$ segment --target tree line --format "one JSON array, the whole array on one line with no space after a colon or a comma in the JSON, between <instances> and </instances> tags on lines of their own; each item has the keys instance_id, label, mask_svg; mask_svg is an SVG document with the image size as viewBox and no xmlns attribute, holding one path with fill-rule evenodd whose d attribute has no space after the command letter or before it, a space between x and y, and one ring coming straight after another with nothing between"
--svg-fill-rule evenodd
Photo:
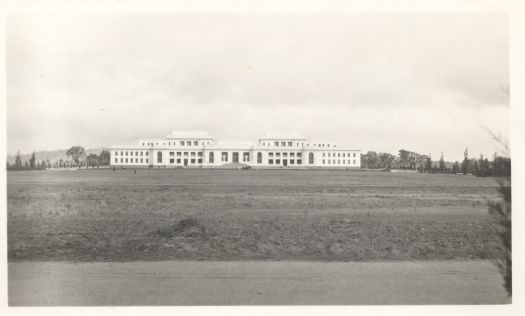
<instances>
[{"instance_id":1,"label":"tree line","mask_svg":"<svg viewBox=\"0 0 525 316\"><path fill-rule=\"evenodd\" d=\"M62 158L53 162L48 159L40 161L37 161L35 152L33 152L29 160L24 161L23 162L19 151L16 156L14 163L11 164L7 162L6 170L11 171L38 170L67 168L78 168L87 167L97 168L100 166L110 166L110 152L107 150L103 150L98 154L92 153L88 155L82 146L73 146L66 151L66 156L71 159L64 159Z\"/></svg>"},{"instance_id":2,"label":"tree line","mask_svg":"<svg viewBox=\"0 0 525 316\"><path fill-rule=\"evenodd\" d=\"M431 155L424 155L403 149L399 150L398 155L394 155L390 153L370 151L361 155L361 169L379 169L388 170L393 169L412 170L416 170L420 172L433 173L470 174L481 177L497 176L504 174L510 164L510 158L497 156L495 153L491 161L481 154L478 159L469 157L468 148L464 151L464 158L462 162L456 161L454 163L446 162L442 153L439 161L432 161Z\"/></svg>"}]
</instances>

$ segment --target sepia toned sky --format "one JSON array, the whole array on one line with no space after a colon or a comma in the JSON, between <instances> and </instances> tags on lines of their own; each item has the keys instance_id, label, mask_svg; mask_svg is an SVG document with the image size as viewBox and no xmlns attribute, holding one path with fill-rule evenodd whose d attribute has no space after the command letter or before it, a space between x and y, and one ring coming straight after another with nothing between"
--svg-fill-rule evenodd
<instances>
[{"instance_id":1,"label":"sepia toned sky","mask_svg":"<svg viewBox=\"0 0 525 316\"><path fill-rule=\"evenodd\" d=\"M58 15L10 15L7 21L7 153L68 148L75 144L87 148L136 143L138 138L163 137L174 129L204 129L220 140L254 140L266 131L281 130L299 131L315 140L332 140L341 145L364 150L388 151L395 154L402 148L431 155L437 160L442 150L446 160L461 160L466 146L473 156L492 154L499 147L486 130L508 137L508 97L502 88L509 85L507 16L503 13L213 13Z\"/></svg>"}]
</instances>

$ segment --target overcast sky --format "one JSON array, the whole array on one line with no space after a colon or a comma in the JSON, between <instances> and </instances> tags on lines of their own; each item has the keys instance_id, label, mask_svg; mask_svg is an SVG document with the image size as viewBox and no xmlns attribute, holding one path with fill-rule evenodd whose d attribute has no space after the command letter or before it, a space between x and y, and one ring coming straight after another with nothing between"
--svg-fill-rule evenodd
<instances>
[{"instance_id":1,"label":"overcast sky","mask_svg":"<svg viewBox=\"0 0 525 316\"><path fill-rule=\"evenodd\" d=\"M296 130L315 140L333 140L342 146L395 153L402 148L432 155L437 160L443 149L446 160L460 160L467 145L472 155L492 154L498 147L483 127L508 137L508 97L500 88L509 84L507 16L503 13L280 13L228 14L224 13L138 14L19 16L9 16L7 27L7 153L68 148L78 144L87 148L136 143L138 138L163 137L174 129L204 129L220 140L254 140L268 130Z\"/></svg>"}]
</instances>

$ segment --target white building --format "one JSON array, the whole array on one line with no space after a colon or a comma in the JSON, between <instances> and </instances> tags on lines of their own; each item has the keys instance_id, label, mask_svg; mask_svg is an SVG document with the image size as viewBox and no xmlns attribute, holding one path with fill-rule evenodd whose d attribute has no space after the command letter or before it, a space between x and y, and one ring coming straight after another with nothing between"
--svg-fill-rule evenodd
<instances>
[{"instance_id":1,"label":"white building","mask_svg":"<svg viewBox=\"0 0 525 316\"><path fill-rule=\"evenodd\" d=\"M115 146L111 148L111 165L117 167L217 167L232 163L239 163L254 167L319 168L360 168L360 150L339 147L332 142L324 142L310 141L300 133L294 132L268 132L255 142L243 142L217 141L205 131L174 131L163 139L140 139L137 145L127 146Z\"/></svg>"}]
</instances>

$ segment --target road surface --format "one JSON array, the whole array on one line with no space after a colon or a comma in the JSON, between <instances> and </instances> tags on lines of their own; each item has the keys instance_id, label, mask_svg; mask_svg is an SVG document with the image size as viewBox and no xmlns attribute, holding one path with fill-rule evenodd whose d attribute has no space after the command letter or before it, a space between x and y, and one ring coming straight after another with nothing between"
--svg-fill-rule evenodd
<instances>
[{"instance_id":1,"label":"road surface","mask_svg":"<svg viewBox=\"0 0 525 316\"><path fill-rule=\"evenodd\" d=\"M316 305L429 304L502 304L510 302L503 289L501 276L493 265L486 261L371 262L217 262L163 261L159 262L135 262L119 263L15 262L9 263L8 288L10 306L89 306L112 305Z\"/></svg>"}]
</instances>

